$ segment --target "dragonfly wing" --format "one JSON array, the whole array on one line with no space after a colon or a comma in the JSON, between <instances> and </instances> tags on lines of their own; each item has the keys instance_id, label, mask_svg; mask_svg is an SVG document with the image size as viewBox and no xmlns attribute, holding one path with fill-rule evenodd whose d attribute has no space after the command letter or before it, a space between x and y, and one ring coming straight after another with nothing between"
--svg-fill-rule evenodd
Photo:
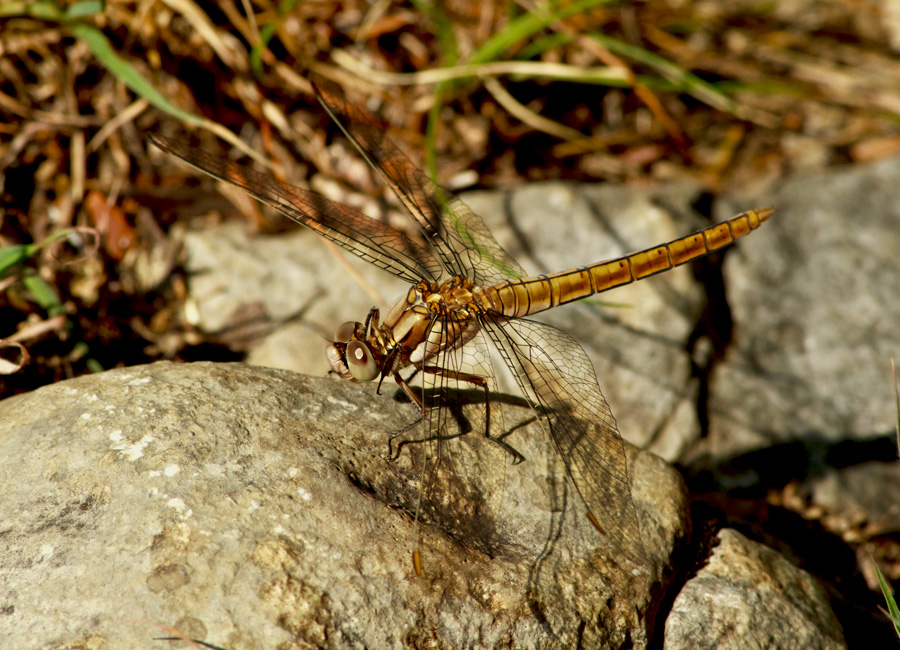
<instances>
[{"instance_id":1,"label":"dragonfly wing","mask_svg":"<svg viewBox=\"0 0 900 650\"><path fill-rule=\"evenodd\" d=\"M338 85L315 75L312 79L319 101L373 168L377 170L405 206L427 240L432 244L448 275L464 275L482 286L489 286L512 277L524 277L525 273L516 261L506 253L492 235L482 219L451 193L433 182L422 170L418 169L386 134L386 129L375 121L373 117L350 103Z\"/></svg>"},{"instance_id":2,"label":"dragonfly wing","mask_svg":"<svg viewBox=\"0 0 900 650\"><path fill-rule=\"evenodd\" d=\"M358 210L330 200L318 194L300 189L246 166L224 159L202 149L188 146L184 143L156 136L150 136L150 140L160 148L217 179L235 186L290 218L307 227L361 258L378 266L411 283L415 283L423 278L438 279L442 270L436 258L421 245L411 240L398 231L367 216Z\"/></svg>"},{"instance_id":3,"label":"dragonfly wing","mask_svg":"<svg viewBox=\"0 0 900 650\"><path fill-rule=\"evenodd\" d=\"M463 433L469 430L484 431L486 422L482 421L474 422L473 418L483 418L485 414L484 403L489 396L485 389L492 394L497 388L484 331L479 327L474 336L460 347L446 346L428 361L428 366L442 368L442 373L422 372L423 389L430 398L425 405L429 409L428 428L430 434L445 437ZM464 390L472 401L480 405L465 417L469 420L466 431L458 430L459 426L451 412L461 395ZM468 380L475 377L478 383Z\"/></svg>"},{"instance_id":4,"label":"dragonfly wing","mask_svg":"<svg viewBox=\"0 0 900 650\"><path fill-rule=\"evenodd\" d=\"M475 330L470 337L447 339L440 351L431 357L411 379L424 407L421 427L408 427L393 437L397 455L406 444L417 443L414 448L424 464L421 470L420 514L423 520L440 525L491 555L496 553L497 540L494 523L503 495L504 474L497 471L499 448L485 453L485 447L464 444L468 434L488 431L489 421L492 430L503 431L502 404L492 401L486 407L487 391L495 392L497 385L490 360L487 338L477 322L472 322ZM435 341L440 335L442 329L431 331ZM442 328L441 321L435 320L431 327Z\"/></svg>"},{"instance_id":5,"label":"dragonfly wing","mask_svg":"<svg viewBox=\"0 0 900 650\"><path fill-rule=\"evenodd\" d=\"M524 319L514 319L488 314L483 321L484 327L513 372L523 392L531 404L543 428L549 433L577 492L615 553L638 561L644 556L640 530L631 494L624 445L611 411L599 388L592 364L581 346L569 335L549 325Z\"/></svg>"}]
</instances>

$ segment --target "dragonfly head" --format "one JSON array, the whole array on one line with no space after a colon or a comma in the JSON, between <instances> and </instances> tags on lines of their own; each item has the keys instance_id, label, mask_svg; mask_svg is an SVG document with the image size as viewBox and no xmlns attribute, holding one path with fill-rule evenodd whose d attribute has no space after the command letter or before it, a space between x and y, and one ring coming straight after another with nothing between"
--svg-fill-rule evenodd
<instances>
[{"instance_id":1,"label":"dragonfly head","mask_svg":"<svg viewBox=\"0 0 900 650\"><path fill-rule=\"evenodd\" d=\"M352 381L370 381L379 375L380 368L370 347L365 341L365 328L361 322L348 322L341 325L336 332L334 342L326 349L326 355L334 371L343 378Z\"/></svg>"}]
</instances>

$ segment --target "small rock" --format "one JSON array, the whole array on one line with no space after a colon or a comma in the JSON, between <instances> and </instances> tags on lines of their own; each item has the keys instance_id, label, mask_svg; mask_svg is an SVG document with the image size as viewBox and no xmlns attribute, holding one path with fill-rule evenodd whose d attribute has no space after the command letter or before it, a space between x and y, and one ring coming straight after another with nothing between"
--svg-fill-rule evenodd
<instances>
[{"instance_id":1,"label":"small rock","mask_svg":"<svg viewBox=\"0 0 900 650\"><path fill-rule=\"evenodd\" d=\"M796 567L775 551L748 539L734 530L724 529L718 535L719 545L714 549L707 566L686 584L677 597L666 623L664 649L669 650L715 648L721 650L737 649L802 648L809 650L846 648L841 627L832 611L824 590L811 576Z\"/></svg>"}]
</instances>

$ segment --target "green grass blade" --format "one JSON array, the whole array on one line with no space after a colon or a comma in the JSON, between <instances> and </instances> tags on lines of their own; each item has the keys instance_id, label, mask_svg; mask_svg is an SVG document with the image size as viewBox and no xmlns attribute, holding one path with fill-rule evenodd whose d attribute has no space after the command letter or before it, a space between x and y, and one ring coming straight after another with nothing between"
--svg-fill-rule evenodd
<instances>
[{"instance_id":1,"label":"green grass blade","mask_svg":"<svg viewBox=\"0 0 900 650\"><path fill-rule=\"evenodd\" d=\"M129 63L123 59L114 51L105 35L98 29L90 25L78 23L72 23L70 27L76 37L84 41L103 66L134 92L145 99L158 108L189 124L200 125L203 119L180 109L168 102L164 96L160 93Z\"/></svg>"},{"instance_id":2,"label":"green grass blade","mask_svg":"<svg viewBox=\"0 0 900 650\"><path fill-rule=\"evenodd\" d=\"M102 0L83 0L70 6L64 11L63 15L65 19L70 20L101 13L106 10L106 2Z\"/></svg>"},{"instance_id":3,"label":"green grass blade","mask_svg":"<svg viewBox=\"0 0 900 650\"><path fill-rule=\"evenodd\" d=\"M555 21L576 15L597 6L614 2L616 0L580 0L570 5L542 16L534 13L526 14L510 21L506 28L485 42L470 58L466 63L473 64L496 60L505 52L513 46L528 40L536 33Z\"/></svg>"},{"instance_id":4,"label":"green grass blade","mask_svg":"<svg viewBox=\"0 0 900 650\"><path fill-rule=\"evenodd\" d=\"M452 24L439 4L425 0L413 0L413 5L421 12L427 16L434 26L443 57L446 65L455 65L459 59L458 46Z\"/></svg>"},{"instance_id":5,"label":"green grass blade","mask_svg":"<svg viewBox=\"0 0 900 650\"><path fill-rule=\"evenodd\" d=\"M459 59L458 46L452 24L438 4L434 4L420 0L413 0L413 4L421 11L426 14L435 26L435 31L443 53L444 65L449 66L456 65ZM434 89L434 102L428 116L426 128L425 155L425 162L426 172L432 180L437 180L436 147L436 139L443 99L450 87L449 82L441 82Z\"/></svg>"},{"instance_id":6,"label":"green grass blade","mask_svg":"<svg viewBox=\"0 0 900 650\"><path fill-rule=\"evenodd\" d=\"M11 245L0 249L0 277L2 277L12 268L19 264L31 254L28 245Z\"/></svg>"},{"instance_id":7,"label":"green grass blade","mask_svg":"<svg viewBox=\"0 0 900 650\"><path fill-rule=\"evenodd\" d=\"M22 280L26 288L32 296L37 304L47 311L52 316L64 314L65 310L57 291L43 280L43 279L34 272L25 274Z\"/></svg>"},{"instance_id":8,"label":"green grass blade","mask_svg":"<svg viewBox=\"0 0 900 650\"><path fill-rule=\"evenodd\" d=\"M0 2L0 17L21 16L27 15L35 18L52 21L58 21L62 19L62 13L58 7L50 0L39 0L35 2L24 1L6 2Z\"/></svg>"},{"instance_id":9,"label":"green grass blade","mask_svg":"<svg viewBox=\"0 0 900 650\"><path fill-rule=\"evenodd\" d=\"M434 92L434 102L428 116L426 127L426 145L425 160L426 170L428 177L437 182L436 146L437 134L437 129L440 122L440 115L443 104L443 97L446 83L441 83L436 86Z\"/></svg>"},{"instance_id":10,"label":"green grass blade","mask_svg":"<svg viewBox=\"0 0 900 650\"><path fill-rule=\"evenodd\" d=\"M278 22L288 13L289 13L300 0L282 0L277 11L277 18L273 21L262 26L260 30L260 42L253 46L250 53L250 63L253 74L258 77L262 72L262 53L267 47L277 28Z\"/></svg>"},{"instance_id":11,"label":"green grass blade","mask_svg":"<svg viewBox=\"0 0 900 650\"><path fill-rule=\"evenodd\" d=\"M591 33L590 37L612 53L621 55L650 67L677 86L679 90L688 93L712 107L729 113L734 112L734 102L714 86L710 84L666 59L647 50L601 34Z\"/></svg>"},{"instance_id":12,"label":"green grass blade","mask_svg":"<svg viewBox=\"0 0 900 650\"><path fill-rule=\"evenodd\" d=\"M518 58L524 60L531 60L536 59L543 53L557 49L571 42L573 39L569 34L561 33L556 33L535 40L526 45L519 53Z\"/></svg>"},{"instance_id":13,"label":"green grass blade","mask_svg":"<svg viewBox=\"0 0 900 650\"><path fill-rule=\"evenodd\" d=\"M876 565L875 569L882 592L885 598L888 609L888 613L894 626L896 634L900 637L900 610L892 593L888 584L880 570Z\"/></svg>"}]
</instances>

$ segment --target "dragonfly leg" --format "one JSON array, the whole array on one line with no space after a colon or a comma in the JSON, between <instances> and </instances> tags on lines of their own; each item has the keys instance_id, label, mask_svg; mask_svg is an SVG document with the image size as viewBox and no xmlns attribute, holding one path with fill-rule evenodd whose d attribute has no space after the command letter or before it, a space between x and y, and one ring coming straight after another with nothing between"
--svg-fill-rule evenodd
<instances>
[{"instance_id":1,"label":"dragonfly leg","mask_svg":"<svg viewBox=\"0 0 900 650\"><path fill-rule=\"evenodd\" d=\"M393 461L398 458L401 450L406 441L400 441L397 447L396 456L393 451L393 443L394 439L403 435L420 424L425 418L427 411L423 401L410 384L397 373L394 376L395 381L400 385L404 392L418 408L420 415L415 421L390 435L389 440L389 447L388 460Z\"/></svg>"},{"instance_id":2,"label":"dragonfly leg","mask_svg":"<svg viewBox=\"0 0 900 650\"><path fill-rule=\"evenodd\" d=\"M395 460L399 457L402 447L413 442L423 442L440 438L443 434L439 431L434 435L423 439L411 441L402 440L398 443L396 453L393 450L393 440L403 435L420 424L428 415L431 409L425 405L423 398L416 391L409 381L402 378L399 374L395 374L395 381L400 385L404 392L417 407L420 414L415 421L389 436L389 460ZM456 376L472 383L485 382L481 377L465 375L448 371L437 372L436 370L425 367L421 371L437 375ZM517 457L522 456L513 449L501 441L493 438L486 432L487 437L497 442L509 450L511 454ZM410 376L411 380L419 370L419 368ZM487 414L489 417L489 402L487 402ZM484 386L487 395L486 382Z\"/></svg>"},{"instance_id":3,"label":"dragonfly leg","mask_svg":"<svg viewBox=\"0 0 900 650\"><path fill-rule=\"evenodd\" d=\"M487 380L483 377L472 374L459 372L434 366L424 366L422 370L429 373L467 382L480 387L484 390L485 396L485 427L484 436L497 444L513 457L513 464L517 464L525 460L525 457L513 447L498 437L492 436L490 432L490 408L491 402Z\"/></svg>"}]
</instances>

